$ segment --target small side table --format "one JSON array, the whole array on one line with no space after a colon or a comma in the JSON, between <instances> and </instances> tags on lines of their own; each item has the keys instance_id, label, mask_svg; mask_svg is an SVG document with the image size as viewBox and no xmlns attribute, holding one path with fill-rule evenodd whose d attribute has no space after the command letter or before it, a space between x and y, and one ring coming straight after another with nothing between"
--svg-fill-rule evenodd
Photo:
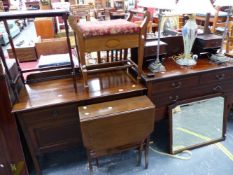
<instances>
[{"instance_id":1,"label":"small side table","mask_svg":"<svg viewBox=\"0 0 233 175\"><path fill-rule=\"evenodd\" d=\"M24 46L20 47L15 47L15 49L19 62L34 61L38 60L37 59L37 56L35 48L35 46ZM7 50L9 57L10 58L14 58L14 55L11 48L9 49L7 49Z\"/></svg>"},{"instance_id":2,"label":"small side table","mask_svg":"<svg viewBox=\"0 0 233 175\"><path fill-rule=\"evenodd\" d=\"M154 128L155 114L155 107L152 103L147 96L139 96L130 98L118 100L96 104L85 106L81 106L78 108L79 112L80 121L83 141L84 145L87 150L90 172L91 175L93 170L92 163L92 159L96 160L98 166L98 157L115 153L134 148L140 149L139 150L138 166L141 162L141 153L144 149L145 153L145 166L147 169L148 163L148 159L149 137Z\"/></svg>"}]
</instances>

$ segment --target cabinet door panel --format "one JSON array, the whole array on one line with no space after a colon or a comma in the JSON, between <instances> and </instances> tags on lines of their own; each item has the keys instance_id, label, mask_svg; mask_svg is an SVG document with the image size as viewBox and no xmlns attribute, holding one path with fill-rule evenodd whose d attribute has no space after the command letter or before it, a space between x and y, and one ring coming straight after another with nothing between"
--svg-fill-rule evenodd
<instances>
[{"instance_id":1,"label":"cabinet door panel","mask_svg":"<svg viewBox=\"0 0 233 175\"><path fill-rule=\"evenodd\" d=\"M64 148L75 145L78 146L82 143L81 134L80 128L78 120L72 120L64 121L66 120L62 121L58 121L51 123L40 123L32 125L28 128L30 135L27 139L31 140L31 141L34 146L36 154L45 152L58 150Z\"/></svg>"}]
</instances>

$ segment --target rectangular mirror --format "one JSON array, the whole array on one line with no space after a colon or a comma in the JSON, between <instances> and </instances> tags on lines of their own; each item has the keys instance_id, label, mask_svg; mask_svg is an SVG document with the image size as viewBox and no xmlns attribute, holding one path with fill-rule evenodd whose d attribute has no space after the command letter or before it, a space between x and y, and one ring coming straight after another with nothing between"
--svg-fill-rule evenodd
<instances>
[{"instance_id":1,"label":"rectangular mirror","mask_svg":"<svg viewBox=\"0 0 233 175\"><path fill-rule=\"evenodd\" d=\"M184 101L177 102L176 104L169 106L169 117L170 123L169 121L170 137L170 153L175 154L181 151L205 145L219 141L224 140L225 130L225 98L219 94L217 95L207 96Z\"/></svg>"}]
</instances>

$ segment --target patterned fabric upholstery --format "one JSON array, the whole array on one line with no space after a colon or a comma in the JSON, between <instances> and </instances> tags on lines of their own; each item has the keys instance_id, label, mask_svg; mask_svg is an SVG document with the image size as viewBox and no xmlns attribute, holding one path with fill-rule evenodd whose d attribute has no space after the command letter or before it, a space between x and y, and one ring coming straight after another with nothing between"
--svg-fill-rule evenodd
<instances>
[{"instance_id":1,"label":"patterned fabric upholstery","mask_svg":"<svg viewBox=\"0 0 233 175\"><path fill-rule=\"evenodd\" d=\"M123 19L116 19L118 20L100 21L88 21L84 23L78 23L77 25L79 29L83 34L83 38L87 38L95 36L114 35L117 34L125 34L138 33L140 32L140 28L137 24L127 21Z\"/></svg>"}]
</instances>

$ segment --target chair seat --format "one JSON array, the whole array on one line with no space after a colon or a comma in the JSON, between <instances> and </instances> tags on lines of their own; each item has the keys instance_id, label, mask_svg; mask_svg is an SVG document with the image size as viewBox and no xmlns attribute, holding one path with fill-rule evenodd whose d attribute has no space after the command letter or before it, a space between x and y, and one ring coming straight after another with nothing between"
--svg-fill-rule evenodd
<instances>
[{"instance_id":1,"label":"chair seat","mask_svg":"<svg viewBox=\"0 0 233 175\"><path fill-rule=\"evenodd\" d=\"M78 23L77 27L78 27L82 34L84 38L89 38L95 36L115 35L120 34L129 34L138 33L140 32L140 28L138 25L128 21L121 19L116 19L118 20L102 21L88 21L84 23Z\"/></svg>"}]
</instances>

